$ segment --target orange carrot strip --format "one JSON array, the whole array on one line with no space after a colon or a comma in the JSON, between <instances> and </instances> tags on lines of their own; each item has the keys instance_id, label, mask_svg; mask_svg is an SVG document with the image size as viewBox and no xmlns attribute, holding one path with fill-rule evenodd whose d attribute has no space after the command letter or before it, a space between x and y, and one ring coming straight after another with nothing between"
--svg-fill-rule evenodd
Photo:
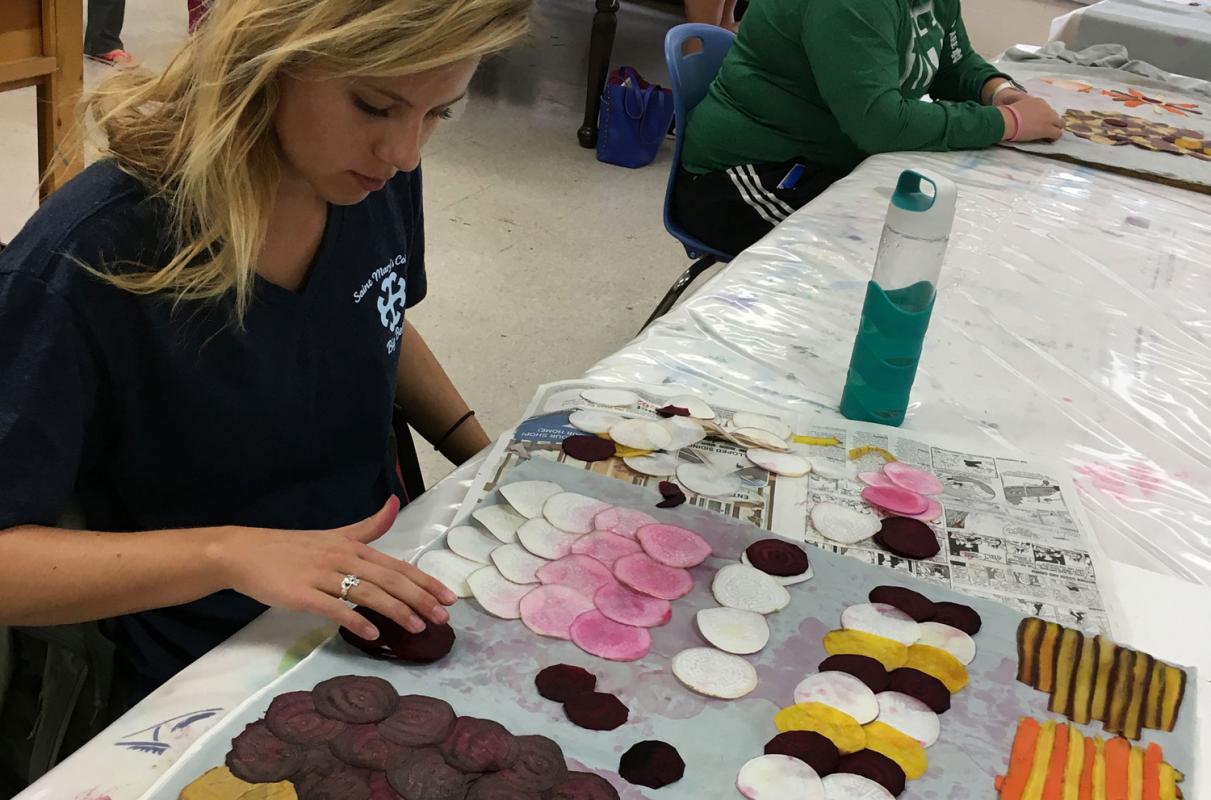
<instances>
[{"instance_id":1,"label":"orange carrot strip","mask_svg":"<svg viewBox=\"0 0 1211 800\"><path fill-rule=\"evenodd\" d=\"M1127 740L1120 737L1115 737L1106 742L1105 749L1106 775L1106 800L1128 800L1128 761L1131 747Z\"/></svg>"},{"instance_id":2,"label":"orange carrot strip","mask_svg":"<svg viewBox=\"0 0 1211 800\"><path fill-rule=\"evenodd\" d=\"M1143 766L1143 800L1160 800L1160 767L1163 762L1163 749L1155 743L1150 743L1145 752Z\"/></svg>"},{"instance_id":3,"label":"orange carrot strip","mask_svg":"<svg viewBox=\"0 0 1211 800\"><path fill-rule=\"evenodd\" d=\"M1067 758L1069 741L1067 724L1058 724L1056 730L1054 744L1047 770L1042 796L1043 800L1062 800L1062 793L1064 770Z\"/></svg>"},{"instance_id":4,"label":"orange carrot strip","mask_svg":"<svg viewBox=\"0 0 1211 800\"><path fill-rule=\"evenodd\" d=\"M1021 718L1011 750L1008 771L1001 789L1001 800L1021 800L1034 757L1035 747L1040 731L1040 724L1032 718Z\"/></svg>"},{"instance_id":5,"label":"orange carrot strip","mask_svg":"<svg viewBox=\"0 0 1211 800\"><path fill-rule=\"evenodd\" d=\"M1095 745L1093 739L1087 737L1084 741L1085 754L1079 781L1078 800L1093 800L1092 785L1095 757Z\"/></svg>"}]
</instances>

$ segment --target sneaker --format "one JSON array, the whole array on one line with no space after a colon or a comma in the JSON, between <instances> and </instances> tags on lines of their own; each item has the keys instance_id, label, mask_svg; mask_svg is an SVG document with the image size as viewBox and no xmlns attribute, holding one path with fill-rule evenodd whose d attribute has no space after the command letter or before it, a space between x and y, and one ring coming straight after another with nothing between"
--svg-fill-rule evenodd
<instances>
[{"instance_id":1,"label":"sneaker","mask_svg":"<svg viewBox=\"0 0 1211 800\"><path fill-rule=\"evenodd\" d=\"M116 49L105 53L99 54L86 54L86 58L96 62L119 68L127 68L137 66L137 61L133 55L122 49Z\"/></svg>"}]
</instances>

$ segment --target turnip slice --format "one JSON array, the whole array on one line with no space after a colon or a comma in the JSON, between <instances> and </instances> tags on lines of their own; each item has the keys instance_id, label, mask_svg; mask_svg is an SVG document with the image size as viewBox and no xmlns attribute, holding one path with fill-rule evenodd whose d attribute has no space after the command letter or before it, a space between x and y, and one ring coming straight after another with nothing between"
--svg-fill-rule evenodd
<instances>
[{"instance_id":1,"label":"turnip slice","mask_svg":"<svg viewBox=\"0 0 1211 800\"><path fill-rule=\"evenodd\" d=\"M494 537L486 534L476 527L463 525L452 528L447 532L447 546L450 550L463 557L483 565L490 564L490 553L502 544Z\"/></svg>"},{"instance_id":2,"label":"turnip slice","mask_svg":"<svg viewBox=\"0 0 1211 800\"><path fill-rule=\"evenodd\" d=\"M552 482L536 481L522 481L503 485L499 487L500 494L517 513L528 519L533 519L541 517L545 502L552 496L563 491L562 487Z\"/></svg>"},{"instance_id":3,"label":"turnip slice","mask_svg":"<svg viewBox=\"0 0 1211 800\"><path fill-rule=\"evenodd\" d=\"M611 427L609 434L610 438L617 444L622 446L641 450L659 450L668 447L672 441L672 436L661 423L646 419L626 419Z\"/></svg>"},{"instance_id":4,"label":"turnip slice","mask_svg":"<svg viewBox=\"0 0 1211 800\"><path fill-rule=\"evenodd\" d=\"M843 628L870 633L908 645L916 643L921 635L920 625L906 613L891 605L884 603L863 603L849 606L842 611L841 620Z\"/></svg>"},{"instance_id":5,"label":"turnip slice","mask_svg":"<svg viewBox=\"0 0 1211 800\"><path fill-rule=\"evenodd\" d=\"M736 699L750 693L758 684L757 672L749 662L742 658L713 648L699 647L682 651L672 658L671 666L674 676L688 688L700 694L721 699Z\"/></svg>"},{"instance_id":6,"label":"turnip slice","mask_svg":"<svg viewBox=\"0 0 1211 800\"><path fill-rule=\"evenodd\" d=\"M851 716L860 724L865 724L875 719L879 712L879 705L875 695L865 683L850 674L837 671L824 671L809 676L799 683L794 692L795 704L811 702L821 703Z\"/></svg>"},{"instance_id":7,"label":"turnip slice","mask_svg":"<svg viewBox=\"0 0 1211 800\"><path fill-rule=\"evenodd\" d=\"M651 645L650 633L644 628L626 625L611 620L594 609L579 615L570 625L570 639L585 652L613 661L634 661L640 659L649 652Z\"/></svg>"},{"instance_id":8,"label":"turnip slice","mask_svg":"<svg viewBox=\"0 0 1211 800\"><path fill-rule=\"evenodd\" d=\"M543 506L543 516L555 527L570 533L587 534L593 530L593 520L597 514L609 508L610 504L576 493L562 492L549 498Z\"/></svg>"},{"instance_id":9,"label":"turnip slice","mask_svg":"<svg viewBox=\"0 0 1211 800\"><path fill-rule=\"evenodd\" d=\"M702 464L682 463L677 468L676 477L685 488L696 494L712 497L728 497L733 495L742 488L742 483L739 477L733 473L722 472L713 465Z\"/></svg>"},{"instance_id":10,"label":"turnip slice","mask_svg":"<svg viewBox=\"0 0 1211 800\"><path fill-rule=\"evenodd\" d=\"M745 446L753 448L761 448L781 452L787 452L790 448L785 440L765 430L749 427L751 428L741 428L730 431L732 437Z\"/></svg>"},{"instance_id":11,"label":"turnip slice","mask_svg":"<svg viewBox=\"0 0 1211 800\"><path fill-rule=\"evenodd\" d=\"M598 530L603 530L630 538L634 538L637 530L645 525L657 523L655 518L641 511L634 509L622 507L611 507L597 514L594 519L594 527Z\"/></svg>"},{"instance_id":12,"label":"turnip slice","mask_svg":"<svg viewBox=\"0 0 1211 800\"><path fill-rule=\"evenodd\" d=\"M608 618L619 623L636 627L655 627L665 625L671 618L671 603L667 600L639 593L617 582L603 586L596 591L593 601L599 611Z\"/></svg>"},{"instance_id":13,"label":"turnip slice","mask_svg":"<svg viewBox=\"0 0 1211 800\"><path fill-rule=\"evenodd\" d=\"M652 477L667 477L675 474L678 464L678 457L672 453L658 452L647 455L624 457L623 461L628 468L635 472Z\"/></svg>"},{"instance_id":14,"label":"turnip slice","mask_svg":"<svg viewBox=\"0 0 1211 800\"><path fill-rule=\"evenodd\" d=\"M512 543L493 550L491 557L494 565L507 580L519 584L539 583L536 571L550 562L529 552L520 543Z\"/></svg>"},{"instance_id":15,"label":"turnip slice","mask_svg":"<svg viewBox=\"0 0 1211 800\"><path fill-rule=\"evenodd\" d=\"M976 645L973 638L963 631L946 624L931 621L920 623L920 637L917 643L932 646L950 653L963 665L968 665L974 660L976 653Z\"/></svg>"},{"instance_id":16,"label":"turnip slice","mask_svg":"<svg viewBox=\"0 0 1211 800\"><path fill-rule=\"evenodd\" d=\"M895 800L894 796L882 785L866 777L850 773L834 773L823 777L822 782L825 800Z\"/></svg>"},{"instance_id":17,"label":"turnip slice","mask_svg":"<svg viewBox=\"0 0 1211 800\"><path fill-rule=\"evenodd\" d=\"M883 472L885 476L898 486L913 492L924 495L938 495L943 493L944 487L938 478L931 473L901 462L892 462L884 465Z\"/></svg>"},{"instance_id":18,"label":"turnip slice","mask_svg":"<svg viewBox=\"0 0 1211 800\"><path fill-rule=\"evenodd\" d=\"M591 403L611 407L630 407L639 401L639 396L634 392L627 390L604 388L583 389L580 393L581 398Z\"/></svg>"},{"instance_id":19,"label":"turnip slice","mask_svg":"<svg viewBox=\"0 0 1211 800\"><path fill-rule=\"evenodd\" d=\"M641 551L641 547L635 540L604 531L594 531L593 533L580 537L573 543L572 548L573 553L592 557L608 567L612 567L618 559Z\"/></svg>"},{"instance_id":20,"label":"turnip slice","mask_svg":"<svg viewBox=\"0 0 1211 800\"><path fill-rule=\"evenodd\" d=\"M755 428L766 431L784 441L790 438L792 432L789 426L777 418L751 412L740 411L735 413L729 422L729 426L734 429Z\"/></svg>"},{"instance_id":21,"label":"turnip slice","mask_svg":"<svg viewBox=\"0 0 1211 800\"><path fill-rule=\"evenodd\" d=\"M815 504L811 510L810 516L813 528L824 537L843 544L854 544L869 538L880 530L880 521L872 514L855 510L839 504L823 502Z\"/></svg>"},{"instance_id":22,"label":"turnip slice","mask_svg":"<svg viewBox=\"0 0 1211 800\"><path fill-rule=\"evenodd\" d=\"M603 586L617 582L611 570L600 562L588 556L572 554L544 565L536 573L541 583L564 585L579 591L588 596Z\"/></svg>"},{"instance_id":23,"label":"turnip slice","mask_svg":"<svg viewBox=\"0 0 1211 800\"><path fill-rule=\"evenodd\" d=\"M896 485L886 476L880 471L863 472L858 474L858 479L867 486L880 487L890 487Z\"/></svg>"},{"instance_id":24,"label":"turnip slice","mask_svg":"<svg viewBox=\"0 0 1211 800\"><path fill-rule=\"evenodd\" d=\"M699 565L711 555L712 551L710 544L695 532L677 526L659 523L655 523L639 529L635 537L645 552L657 561L670 567L689 568Z\"/></svg>"},{"instance_id":25,"label":"turnip slice","mask_svg":"<svg viewBox=\"0 0 1211 800\"><path fill-rule=\"evenodd\" d=\"M569 422L578 429L584 432L596 435L607 433L611 427L625 418L615 413L593 409L579 409L569 414Z\"/></svg>"},{"instance_id":26,"label":"turnip slice","mask_svg":"<svg viewBox=\"0 0 1211 800\"><path fill-rule=\"evenodd\" d=\"M461 598L471 597L472 593L467 583L467 579L470 575L485 566L477 562L464 558L445 548L428 551L421 555L417 563L417 568L436 579Z\"/></svg>"},{"instance_id":27,"label":"turnip slice","mask_svg":"<svg viewBox=\"0 0 1211 800\"><path fill-rule=\"evenodd\" d=\"M860 492L863 500L875 506L897 514L913 515L925 512L929 506L927 498L921 494L896 486L889 487L877 486L868 486Z\"/></svg>"},{"instance_id":28,"label":"turnip slice","mask_svg":"<svg viewBox=\"0 0 1211 800\"><path fill-rule=\"evenodd\" d=\"M520 619L520 600L536 587L532 585L520 585L506 580L495 566L486 566L471 574L466 580L474 597L485 611L494 616L505 619Z\"/></svg>"},{"instance_id":29,"label":"turnip slice","mask_svg":"<svg viewBox=\"0 0 1211 800\"><path fill-rule=\"evenodd\" d=\"M495 537L503 543L509 543L517 541L517 531L526 520L509 506L502 504L497 504L479 508L472 513L472 517L479 522Z\"/></svg>"},{"instance_id":30,"label":"turnip slice","mask_svg":"<svg viewBox=\"0 0 1211 800\"><path fill-rule=\"evenodd\" d=\"M857 470L848 463L839 463L830 459L817 457L818 458L808 458L812 466L812 473L822 478L837 480L845 480L854 479Z\"/></svg>"},{"instance_id":31,"label":"turnip slice","mask_svg":"<svg viewBox=\"0 0 1211 800\"><path fill-rule=\"evenodd\" d=\"M769 614L786 607L790 601L790 596L786 589L769 575L750 566L740 563L732 563L718 570L712 582L712 592L715 598L721 605L732 608L750 611L760 614Z\"/></svg>"},{"instance_id":32,"label":"turnip slice","mask_svg":"<svg viewBox=\"0 0 1211 800\"><path fill-rule=\"evenodd\" d=\"M807 571L798 575L790 576L781 576L771 575L770 577L783 586L789 586L805 582L814 576L813 567L809 564ZM740 559L740 563L753 567L746 553L742 552Z\"/></svg>"},{"instance_id":33,"label":"turnip slice","mask_svg":"<svg viewBox=\"0 0 1211 800\"><path fill-rule=\"evenodd\" d=\"M544 518L528 520L518 531L518 540L523 547L536 556L550 560L555 560L570 554L573 543L582 535L565 532L553 526Z\"/></svg>"},{"instance_id":34,"label":"turnip slice","mask_svg":"<svg viewBox=\"0 0 1211 800\"><path fill-rule=\"evenodd\" d=\"M940 721L938 715L923 702L913 697L899 692L885 691L876 695L879 707L878 720L916 740L924 747L929 747L935 743L940 733Z\"/></svg>"},{"instance_id":35,"label":"turnip slice","mask_svg":"<svg viewBox=\"0 0 1211 800\"><path fill-rule=\"evenodd\" d=\"M806 459L792 453L780 452L762 448L749 448L746 454L749 460L756 465L774 474L790 477L800 477L807 474L811 471L811 463Z\"/></svg>"},{"instance_id":36,"label":"turnip slice","mask_svg":"<svg viewBox=\"0 0 1211 800\"><path fill-rule=\"evenodd\" d=\"M675 451L696 444L704 439L708 433L702 424L693 419L684 417L675 416L661 420L660 424L667 430L671 437L671 442L665 449Z\"/></svg>"},{"instance_id":37,"label":"turnip slice","mask_svg":"<svg viewBox=\"0 0 1211 800\"><path fill-rule=\"evenodd\" d=\"M575 619L582 614L595 608L592 601L579 592L569 587L558 585L546 585L538 587L521 599L519 606L522 621L532 631L540 635L562 639L570 639L570 626Z\"/></svg>"},{"instance_id":38,"label":"turnip slice","mask_svg":"<svg viewBox=\"0 0 1211 800\"><path fill-rule=\"evenodd\" d=\"M657 562L645 553L637 553L619 559L614 565L614 575L620 582L637 591L655 597L667 600L675 600L689 593L693 586L693 578L687 570L668 566Z\"/></svg>"},{"instance_id":39,"label":"turnip slice","mask_svg":"<svg viewBox=\"0 0 1211 800\"><path fill-rule=\"evenodd\" d=\"M670 400L666 401L666 405L672 406L680 408L685 408L689 413L691 417L699 419L713 420L716 415L714 411L707 403L697 396L691 395L681 395Z\"/></svg>"},{"instance_id":40,"label":"turnip slice","mask_svg":"<svg viewBox=\"0 0 1211 800\"><path fill-rule=\"evenodd\" d=\"M825 800L826 796L823 782L816 770L800 759L782 754L770 754L756 757L745 763L737 774L736 785L741 795L750 800Z\"/></svg>"},{"instance_id":41,"label":"turnip slice","mask_svg":"<svg viewBox=\"0 0 1211 800\"><path fill-rule=\"evenodd\" d=\"M770 635L770 630L764 616L755 612L723 607L701 609L697 612L696 621L699 630L706 641L715 647L726 652L739 655L746 655L758 652L767 645Z\"/></svg>"}]
</instances>

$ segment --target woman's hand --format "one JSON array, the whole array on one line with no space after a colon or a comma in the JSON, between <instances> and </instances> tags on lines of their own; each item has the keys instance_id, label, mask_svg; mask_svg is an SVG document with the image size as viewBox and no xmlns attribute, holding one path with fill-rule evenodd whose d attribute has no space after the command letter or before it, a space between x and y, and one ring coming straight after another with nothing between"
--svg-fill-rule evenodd
<instances>
[{"instance_id":1,"label":"woman's hand","mask_svg":"<svg viewBox=\"0 0 1211 800\"><path fill-rule=\"evenodd\" d=\"M1027 95L1012 103L1012 112L1007 106L999 109L1005 122L1005 133L1002 140L1026 141L1053 140L1059 139L1063 132L1063 122L1056 112L1044 99Z\"/></svg>"},{"instance_id":2,"label":"woman's hand","mask_svg":"<svg viewBox=\"0 0 1211 800\"><path fill-rule=\"evenodd\" d=\"M1008 88L996 93L992 100L992 105L997 107L1009 105L1017 103L1032 96L1027 93L1015 88Z\"/></svg>"},{"instance_id":3,"label":"woman's hand","mask_svg":"<svg viewBox=\"0 0 1211 800\"><path fill-rule=\"evenodd\" d=\"M388 531L400 508L399 500L393 496L377 513L349 526L323 531L297 531L239 527L225 529L209 549L230 588L268 605L309 612L331 619L365 639L378 639L378 629L339 598L343 577L352 574L362 581L348 593L348 600L375 609L415 633L425 629L423 618L440 625L450 618L442 605L452 605L458 598L449 589L411 564L384 554L369 545Z\"/></svg>"}]
</instances>

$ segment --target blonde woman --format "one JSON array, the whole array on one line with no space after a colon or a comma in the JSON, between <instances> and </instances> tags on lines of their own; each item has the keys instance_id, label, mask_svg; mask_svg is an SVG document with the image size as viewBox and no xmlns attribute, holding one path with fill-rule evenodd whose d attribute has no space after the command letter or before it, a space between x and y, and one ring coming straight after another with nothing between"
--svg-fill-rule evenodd
<instances>
[{"instance_id":1,"label":"blonde woman","mask_svg":"<svg viewBox=\"0 0 1211 800\"><path fill-rule=\"evenodd\" d=\"M51 197L0 257L0 626L48 626L95 621L114 655L111 718L271 606L311 611L373 639L376 628L343 601L366 605L414 631L446 620L454 595L436 580L370 546L391 525L404 492L389 438L394 400L407 409L412 426L458 463L488 444L486 435L404 311L426 295L420 163L421 147L464 95L481 57L511 45L526 31L527 0L222 0L162 75L117 72L84 103L87 117L105 136L101 159ZM20 651L8 658L16 681L44 674ZM80 509L85 531L58 527L70 500Z\"/></svg>"}]
</instances>

